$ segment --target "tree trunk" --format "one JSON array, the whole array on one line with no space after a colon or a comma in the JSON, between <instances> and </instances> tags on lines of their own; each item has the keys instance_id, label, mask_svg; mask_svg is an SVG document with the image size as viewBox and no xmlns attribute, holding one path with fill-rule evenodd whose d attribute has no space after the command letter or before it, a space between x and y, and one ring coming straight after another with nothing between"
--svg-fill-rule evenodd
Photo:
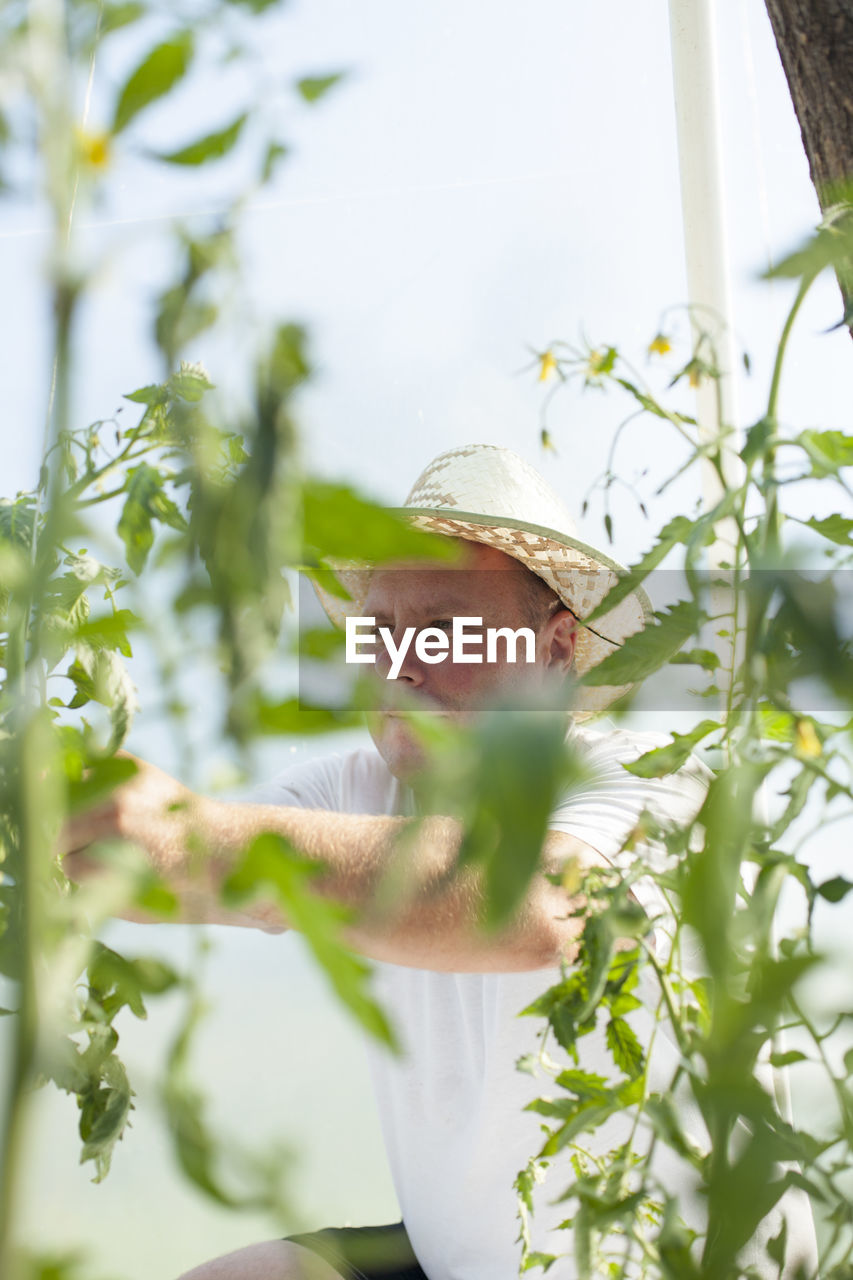
<instances>
[{"instance_id":1,"label":"tree trunk","mask_svg":"<svg viewBox=\"0 0 853 1280\"><path fill-rule=\"evenodd\" d=\"M811 175L822 211L840 202L853 203L853 28L853 0L766 0L766 5L800 127ZM845 304L845 317L853 332L853 271L845 269L838 273Z\"/></svg>"}]
</instances>

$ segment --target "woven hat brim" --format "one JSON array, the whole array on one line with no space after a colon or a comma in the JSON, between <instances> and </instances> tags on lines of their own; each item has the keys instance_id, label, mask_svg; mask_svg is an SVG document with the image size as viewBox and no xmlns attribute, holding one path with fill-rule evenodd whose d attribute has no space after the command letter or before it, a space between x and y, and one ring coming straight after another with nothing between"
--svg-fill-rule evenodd
<instances>
[{"instance_id":1,"label":"woven hat brim","mask_svg":"<svg viewBox=\"0 0 853 1280\"><path fill-rule=\"evenodd\" d=\"M639 586L614 607L597 618L593 628L582 624L628 570L603 552L577 538L549 528L513 519L511 523L496 517L450 509L405 507L396 509L418 528L496 548L516 559L541 577L579 620L574 666L579 675L584 675L633 634L642 629L654 610L644 590ZM326 612L334 624L342 629L348 616L362 616L372 565L353 560L332 564L337 579L351 597L349 601L329 592L315 580L314 587ZM579 686L573 712L576 720L600 714L634 686Z\"/></svg>"}]
</instances>

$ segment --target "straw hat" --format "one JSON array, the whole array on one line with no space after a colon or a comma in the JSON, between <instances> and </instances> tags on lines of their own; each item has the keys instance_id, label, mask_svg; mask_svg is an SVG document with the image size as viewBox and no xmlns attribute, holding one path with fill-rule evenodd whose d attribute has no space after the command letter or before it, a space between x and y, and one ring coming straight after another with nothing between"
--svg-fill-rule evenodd
<instances>
[{"instance_id":1,"label":"straw hat","mask_svg":"<svg viewBox=\"0 0 853 1280\"><path fill-rule=\"evenodd\" d=\"M582 623L626 570L607 555L579 539L573 519L557 495L533 467L511 450L487 444L471 444L442 453L425 467L398 513L406 515L417 528L494 547L516 559L543 579ZM578 627L574 669L582 676L643 626L653 610L645 593L640 587L591 625ZM369 576L363 562L335 563L335 575L352 599L345 600L314 584L324 608L335 625L343 627L346 616L362 616ZM574 705L575 719L599 713L631 686L581 687Z\"/></svg>"}]
</instances>

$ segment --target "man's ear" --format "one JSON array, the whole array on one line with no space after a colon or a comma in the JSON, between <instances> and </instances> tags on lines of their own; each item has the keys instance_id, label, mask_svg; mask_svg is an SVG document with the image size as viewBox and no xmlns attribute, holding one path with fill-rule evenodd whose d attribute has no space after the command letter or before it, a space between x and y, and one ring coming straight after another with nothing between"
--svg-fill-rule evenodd
<instances>
[{"instance_id":1,"label":"man's ear","mask_svg":"<svg viewBox=\"0 0 853 1280\"><path fill-rule=\"evenodd\" d=\"M571 668L573 662L577 635L577 620L568 609L560 608L549 618L542 631L542 641L545 648L546 666L565 673Z\"/></svg>"}]
</instances>

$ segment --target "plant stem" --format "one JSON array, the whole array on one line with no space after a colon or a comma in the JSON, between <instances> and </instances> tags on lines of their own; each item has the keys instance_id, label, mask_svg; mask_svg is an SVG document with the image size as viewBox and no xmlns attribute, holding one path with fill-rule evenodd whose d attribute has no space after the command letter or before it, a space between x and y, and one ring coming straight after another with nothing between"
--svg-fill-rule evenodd
<instances>
[{"instance_id":1,"label":"plant stem","mask_svg":"<svg viewBox=\"0 0 853 1280\"><path fill-rule=\"evenodd\" d=\"M61 492L62 470L59 457L53 457L54 446L67 430L69 413L71 330L77 292L71 273L69 247L74 192L72 122L66 48L65 11L59 0L45 0L32 6L29 32L33 48L33 93L37 106L44 159L45 188L52 208L54 231L52 281L54 351L38 497L33 521L32 576L22 600L17 627L14 680L14 727L20 746L13 763L13 804L20 834L15 870L18 907L19 1007L11 1056L11 1075L3 1107L3 1147L0 1159L0 1275L10 1278L14 1274L13 1235L17 1219L16 1200L26 1143L28 1092L37 1060L39 1014L35 967L42 935L38 891L46 856L45 837L50 815L44 776L52 769L39 704L42 699L42 604L53 569L53 549L59 540L66 506ZM41 501L47 503L40 529Z\"/></svg>"},{"instance_id":2,"label":"plant stem","mask_svg":"<svg viewBox=\"0 0 853 1280\"><path fill-rule=\"evenodd\" d=\"M767 405L766 418L775 434L777 419L777 411L782 371L788 343L797 314L815 278L814 272L802 277L793 303L783 327L776 354ZM764 553L766 558L775 557L779 552L781 524L779 515L777 488L774 477L776 446L771 443L765 451L763 465L766 502Z\"/></svg>"}]
</instances>

